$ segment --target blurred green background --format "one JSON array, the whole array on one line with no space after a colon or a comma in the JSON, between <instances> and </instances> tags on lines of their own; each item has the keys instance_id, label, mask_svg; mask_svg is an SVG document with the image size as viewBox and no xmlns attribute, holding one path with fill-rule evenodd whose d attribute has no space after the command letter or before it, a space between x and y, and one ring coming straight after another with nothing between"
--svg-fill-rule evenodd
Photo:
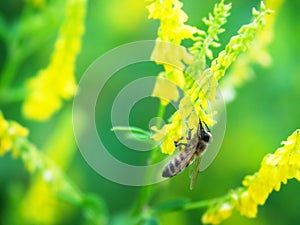
<instances>
[{"instance_id":1,"label":"blurred green background","mask_svg":"<svg viewBox=\"0 0 300 225\"><path fill-rule=\"evenodd\" d=\"M293 0L284 2L275 21L274 39L268 48L273 61L271 66L265 69L254 64L255 78L238 89L236 99L227 105L227 127L225 137L220 152L212 165L199 176L197 185L193 192L189 190L188 170L170 180L155 185L157 191L150 203L155 204L178 198L189 198L196 201L217 197L240 185L243 177L258 170L261 160L267 153L271 153L295 130L300 127L300 43L300 17L299 13L300 1ZM133 41L155 39L159 21L148 20L144 0L117 0L105 1L89 0L87 9L86 26L82 49L77 61L76 76L78 81L90 64L98 57L114 47ZM145 63L120 71L111 79L100 94L96 109L97 125L102 141L113 150L113 154L121 160L137 165L144 165L148 155L130 151L119 142L111 130L110 109L116 95L127 83L139 77L155 75L161 70L160 66ZM76 147L65 171L73 182L85 192L93 192L101 195L107 205L112 223L138 199L140 187L128 187L111 182L98 175L83 159ZM290 225L299 224L298 210L300 206L299 190L300 183L292 180L277 193L272 193L264 206L259 208L257 219L248 219L236 214L222 224L235 224L252 225L257 224ZM7 216L13 217L18 203L31 184L31 179L20 160L15 160L8 154L0 158L0 224L8 224ZM62 110L49 121L42 123L30 121L23 118L20 111L20 102L1 103L0 106L6 118L17 121L30 129L30 139L38 148L43 149L53 133L57 132L57 125L64 114L69 113L73 102L69 101ZM46 66L57 34L51 30L46 36L45 45L28 56L18 69L14 85L19 86L29 77L35 75L38 70ZM232 13L225 27L227 32L220 35L222 48L241 26L251 20L251 8L259 5L259 1L244 1L232 0ZM157 114L159 103L156 99L147 98L139 102L131 111L130 124L147 130L149 120ZM205 29L201 19L211 11L216 1L185 0L183 8L189 16L188 24ZM8 24L12 30L19 21L25 2L18 0L7 1L1 0L0 5L1 20ZM161 224L201 224L202 209L189 211L166 213L161 218ZM7 57L7 50L4 42L0 40L0 67L2 68ZM72 215L58 224L77 224L79 215L71 214ZM169 106L167 116L174 110ZM54 23L59 24L59 20L53 19ZM15 224L28 224L19 221Z\"/></svg>"}]
</instances>

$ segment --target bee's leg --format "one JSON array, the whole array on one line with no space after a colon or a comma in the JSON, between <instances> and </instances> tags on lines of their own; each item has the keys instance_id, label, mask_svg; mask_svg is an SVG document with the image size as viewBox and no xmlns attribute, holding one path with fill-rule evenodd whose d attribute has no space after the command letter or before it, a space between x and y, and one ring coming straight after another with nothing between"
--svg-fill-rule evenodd
<instances>
[{"instance_id":1,"label":"bee's leg","mask_svg":"<svg viewBox=\"0 0 300 225\"><path fill-rule=\"evenodd\" d=\"M189 140L191 140L192 135L191 130L192 132L193 128L190 128L187 135L186 139Z\"/></svg>"},{"instance_id":2,"label":"bee's leg","mask_svg":"<svg viewBox=\"0 0 300 225\"><path fill-rule=\"evenodd\" d=\"M185 147L188 145L185 143L174 141L174 144L176 148L177 146L179 150L182 150L184 146Z\"/></svg>"},{"instance_id":3,"label":"bee's leg","mask_svg":"<svg viewBox=\"0 0 300 225\"><path fill-rule=\"evenodd\" d=\"M176 147L185 146L186 148L187 144L188 143L182 143L174 141L175 148Z\"/></svg>"},{"instance_id":4,"label":"bee's leg","mask_svg":"<svg viewBox=\"0 0 300 225\"><path fill-rule=\"evenodd\" d=\"M184 146L185 147L188 145L185 143L179 142L184 139L183 135L182 137L180 137L178 141L174 141L174 144L176 148L177 146L179 150L182 150Z\"/></svg>"},{"instance_id":5,"label":"bee's leg","mask_svg":"<svg viewBox=\"0 0 300 225\"><path fill-rule=\"evenodd\" d=\"M176 144L180 142L179 141L183 140L184 137L183 136L179 138L178 141L174 141L175 148L176 146L177 148Z\"/></svg>"}]
</instances>

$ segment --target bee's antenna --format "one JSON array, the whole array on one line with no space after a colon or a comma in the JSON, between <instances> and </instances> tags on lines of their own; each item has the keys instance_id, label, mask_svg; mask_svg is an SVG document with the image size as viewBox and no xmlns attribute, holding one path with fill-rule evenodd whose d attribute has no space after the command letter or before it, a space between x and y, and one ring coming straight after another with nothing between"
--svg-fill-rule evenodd
<instances>
[{"instance_id":1,"label":"bee's antenna","mask_svg":"<svg viewBox=\"0 0 300 225\"><path fill-rule=\"evenodd\" d=\"M200 117L199 118L199 122L200 130L203 131L204 130Z\"/></svg>"},{"instance_id":2,"label":"bee's antenna","mask_svg":"<svg viewBox=\"0 0 300 225\"><path fill-rule=\"evenodd\" d=\"M211 132L209 128L205 122L203 120L204 125L205 125L208 132Z\"/></svg>"},{"instance_id":3,"label":"bee's antenna","mask_svg":"<svg viewBox=\"0 0 300 225\"><path fill-rule=\"evenodd\" d=\"M205 131L203 125L202 126L202 122L199 116L199 123L200 129L201 131ZM203 121L204 124L208 132L211 132L209 128L205 122Z\"/></svg>"}]
</instances>

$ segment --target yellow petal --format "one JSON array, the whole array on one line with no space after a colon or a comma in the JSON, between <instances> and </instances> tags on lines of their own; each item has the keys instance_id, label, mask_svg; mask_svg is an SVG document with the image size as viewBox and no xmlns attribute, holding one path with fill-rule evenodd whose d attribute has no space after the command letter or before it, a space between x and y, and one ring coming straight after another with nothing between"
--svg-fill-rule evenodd
<instances>
[{"instance_id":1,"label":"yellow petal","mask_svg":"<svg viewBox=\"0 0 300 225\"><path fill-rule=\"evenodd\" d=\"M163 105L167 105L168 104L172 101L177 101L177 100L179 97L179 93L176 85L172 82L166 79L158 77L153 91L152 96L159 97L162 101Z\"/></svg>"}]
</instances>

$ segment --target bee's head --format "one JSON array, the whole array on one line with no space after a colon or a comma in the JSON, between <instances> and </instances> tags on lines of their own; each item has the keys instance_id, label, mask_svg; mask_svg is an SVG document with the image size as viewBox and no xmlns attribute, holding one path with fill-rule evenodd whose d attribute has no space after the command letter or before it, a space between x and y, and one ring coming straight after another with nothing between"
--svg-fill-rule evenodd
<instances>
[{"instance_id":1,"label":"bee's head","mask_svg":"<svg viewBox=\"0 0 300 225\"><path fill-rule=\"evenodd\" d=\"M208 143L212 142L212 136L208 127L204 122L205 127L204 128L200 119L199 120L199 127L197 132L199 137L205 142Z\"/></svg>"},{"instance_id":2,"label":"bee's head","mask_svg":"<svg viewBox=\"0 0 300 225\"><path fill-rule=\"evenodd\" d=\"M201 133L201 137L204 142L209 143L212 141L212 134L211 136L210 132L202 131Z\"/></svg>"}]
</instances>

